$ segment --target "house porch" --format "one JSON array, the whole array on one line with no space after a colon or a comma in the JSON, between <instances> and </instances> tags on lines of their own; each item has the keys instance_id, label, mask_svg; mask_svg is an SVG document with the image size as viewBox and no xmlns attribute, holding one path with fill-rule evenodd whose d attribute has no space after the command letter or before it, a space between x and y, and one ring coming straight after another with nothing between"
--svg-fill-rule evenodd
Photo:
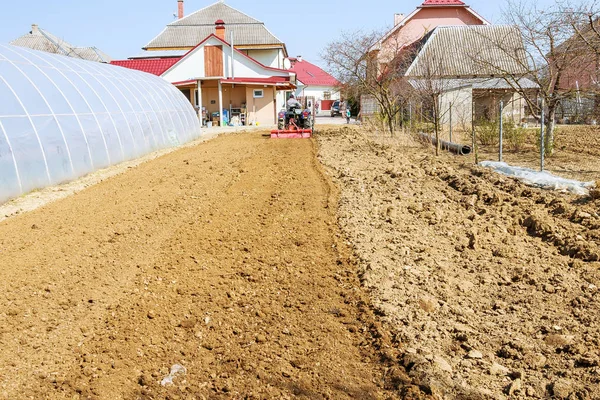
<instances>
[{"instance_id":1,"label":"house porch","mask_svg":"<svg viewBox=\"0 0 600 400\"><path fill-rule=\"evenodd\" d=\"M239 78L233 79L216 79L207 78L197 80L173 83L180 89L195 108L203 126L249 126L264 125L269 126L277 123L277 95L279 91L293 90L294 86L287 82L271 82L267 80L258 80Z\"/></svg>"}]
</instances>

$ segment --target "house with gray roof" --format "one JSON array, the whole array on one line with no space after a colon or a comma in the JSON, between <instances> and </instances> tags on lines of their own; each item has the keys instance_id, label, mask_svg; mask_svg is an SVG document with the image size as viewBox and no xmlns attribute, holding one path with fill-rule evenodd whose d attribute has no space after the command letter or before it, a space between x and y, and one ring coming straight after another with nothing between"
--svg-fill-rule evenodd
<instances>
[{"instance_id":1,"label":"house with gray roof","mask_svg":"<svg viewBox=\"0 0 600 400\"><path fill-rule=\"evenodd\" d=\"M41 28L37 24L33 24L30 32L10 42L13 45L42 51L50 53L64 55L69 57L105 63L110 63L111 57L95 47L77 47Z\"/></svg>"},{"instance_id":2,"label":"house with gray roof","mask_svg":"<svg viewBox=\"0 0 600 400\"><path fill-rule=\"evenodd\" d=\"M196 109L203 126L209 127L221 125L276 125L278 111L285 107L285 93L297 89L297 76L286 61L287 53L285 44L266 28L264 23L220 1L185 16L183 0L178 0L178 19L167 25L160 34L143 47L143 52L127 60L115 60L112 64L161 76L180 89Z\"/></svg>"},{"instance_id":3,"label":"house with gray roof","mask_svg":"<svg viewBox=\"0 0 600 400\"><path fill-rule=\"evenodd\" d=\"M214 32L216 20L223 20L227 28L227 41L233 43L234 47L267 66L282 69L284 60L288 55L285 44L279 39L266 27L264 23L228 5L224 1L220 1L185 16L183 7L184 1L178 0L179 8L179 19L167 25L165 29L142 48L148 52L148 57L152 56L152 51L163 51L190 50Z\"/></svg>"},{"instance_id":4,"label":"house with gray roof","mask_svg":"<svg viewBox=\"0 0 600 400\"><path fill-rule=\"evenodd\" d=\"M454 115L453 124L470 124L472 119L495 119L499 112L499 104L503 101L505 116L518 122L526 118L526 103L521 94L523 90L537 90L537 85L527 77L529 69L522 36L518 28L514 26L492 25L481 25L477 26L447 26L437 27L407 49L409 57L405 74L409 83L417 90L427 90L438 93L440 115L444 114L441 123L450 124L450 113Z\"/></svg>"}]
</instances>

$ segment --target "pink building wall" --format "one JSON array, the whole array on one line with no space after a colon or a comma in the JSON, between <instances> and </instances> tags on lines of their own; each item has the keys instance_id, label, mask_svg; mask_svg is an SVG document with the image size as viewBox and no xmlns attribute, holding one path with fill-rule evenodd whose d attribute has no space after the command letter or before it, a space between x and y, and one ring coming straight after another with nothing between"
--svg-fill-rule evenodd
<instances>
[{"instance_id":1,"label":"pink building wall","mask_svg":"<svg viewBox=\"0 0 600 400\"><path fill-rule=\"evenodd\" d=\"M420 8L417 13L401 27L391 35L382 43L380 53L378 58L380 62L385 62L402 47L410 44L420 39L427 33L439 26L485 25L485 22L478 18L465 7L426 7Z\"/></svg>"},{"instance_id":2,"label":"pink building wall","mask_svg":"<svg viewBox=\"0 0 600 400\"><path fill-rule=\"evenodd\" d=\"M254 122L263 125L269 126L277 123L276 118L276 113L277 113L275 101L276 93L273 87L251 86L247 86L246 91L247 121L250 123ZM254 98L253 93L254 89L262 89L264 96L261 98Z\"/></svg>"}]
</instances>

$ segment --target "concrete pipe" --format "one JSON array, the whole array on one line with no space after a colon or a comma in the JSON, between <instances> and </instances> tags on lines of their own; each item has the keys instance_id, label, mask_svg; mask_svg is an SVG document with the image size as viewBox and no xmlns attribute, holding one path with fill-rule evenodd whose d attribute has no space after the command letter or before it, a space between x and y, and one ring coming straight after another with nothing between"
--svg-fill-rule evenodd
<instances>
[{"instance_id":1,"label":"concrete pipe","mask_svg":"<svg viewBox=\"0 0 600 400\"><path fill-rule=\"evenodd\" d=\"M472 150L471 146L449 142L448 141L440 140L440 148L451 152L458 155L469 155ZM419 133L418 136L422 139L431 143L434 145L436 144L436 140L434 136L429 135L425 133Z\"/></svg>"}]
</instances>

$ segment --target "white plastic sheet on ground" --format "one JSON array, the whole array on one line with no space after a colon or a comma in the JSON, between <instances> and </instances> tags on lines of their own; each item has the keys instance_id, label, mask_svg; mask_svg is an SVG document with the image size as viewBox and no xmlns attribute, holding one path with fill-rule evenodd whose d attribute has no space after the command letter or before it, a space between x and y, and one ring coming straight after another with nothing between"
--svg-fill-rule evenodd
<instances>
[{"instance_id":1,"label":"white plastic sheet on ground","mask_svg":"<svg viewBox=\"0 0 600 400\"><path fill-rule=\"evenodd\" d=\"M8 45L0 44L0 203L35 189L57 184L80 177L96 170L128 160L135 159L158 149L175 146L196 139L201 133L198 119L193 108L182 92L160 77L120 67L72 58Z\"/></svg>"},{"instance_id":2,"label":"white plastic sheet on ground","mask_svg":"<svg viewBox=\"0 0 600 400\"><path fill-rule=\"evenodd\" d=\"M595 182L584 182L563 178L544 171L542 172L527 168L512 166L504 162L483 161L478 164L481 166L491 168L495 171L506 176L515 177L527 185L547 189L554 190L567 191L579 195L588 195L589 189L595 186Z\"/></svg>"}]
</instances>

